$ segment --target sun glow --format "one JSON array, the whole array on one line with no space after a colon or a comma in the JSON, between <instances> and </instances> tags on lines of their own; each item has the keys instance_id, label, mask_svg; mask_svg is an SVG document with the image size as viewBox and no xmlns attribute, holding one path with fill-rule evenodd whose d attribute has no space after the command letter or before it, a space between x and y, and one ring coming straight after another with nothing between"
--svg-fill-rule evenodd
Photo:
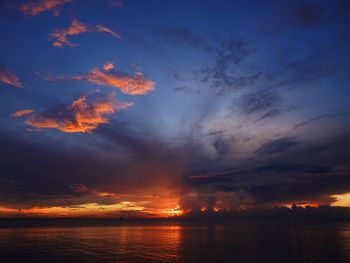
<instances>
[{"instance_id":1,"label":"sun glow","mask_svg":"<svg viewBox=\"0 0 350 263\"><path fill-rule=\"evenodd\" d=\"M339 206L350 207L350 193L345 193L347 194L335 195L331 196L337 200L330 205L334 206Z\"/></svg>"},{"instance_id":2,"label":"sun glow","mask_svg":"<svg viewBox=\"0 0 350 263\"><path fill-rule=\"evenodd\" d=\"M163 215L170 216L178 216L182 215L184 211L181 209L179 205L175 206L177 207L162 210L161 212Z\"/></svg>"}]
</instances>

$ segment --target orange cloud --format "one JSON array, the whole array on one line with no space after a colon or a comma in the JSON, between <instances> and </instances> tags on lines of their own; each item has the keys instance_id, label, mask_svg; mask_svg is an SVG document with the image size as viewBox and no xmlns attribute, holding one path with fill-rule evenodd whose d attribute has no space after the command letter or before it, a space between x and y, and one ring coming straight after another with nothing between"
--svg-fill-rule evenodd
<instances>
[{"instance_id":1,"label":"orange cloud","mask_svg":"<svg viewBox=\"0 0 350 263\"><path fill-rule=\"evenodd\" d=\"M12 112L12 116L16 118L22 117L30 114L33 112L33 109L27 109L23 110L17 111L13 113Z\"/></svg>"},{"instance_id":2,"label":"orange cloud","mask_svg":"<svg viewBox=\"0 0 350 263\"><path fill-rule=\"evenodd\" d=\"M83 133L90 132L97 128L99 125L109 123L109 120L107 116L119 111L124 110L132 106L132 103L128 103L120 102L115 99L115 93L110 93L102 97L100 97L89 105L86 96L82 96L77 99L70 105L59 111L51 112L46 112L39 114L32 114L26 121L27 124L36 128L50 128L59 130L63 132L72 133L80 132Z\"/></svg>"},{"instance_id":3,"label":"orange cloud","mask_svg":"<svg viewBox=\"0 0 350 263\"><path fill-rule=\"evenodd\" d=\"M8 69L4 68L0 68L0 81L1 81L9 85L11 85L18 88L24 87L23 86L20 81L19 78L9 71Z\"/></svg>"},{"instance_id":4,"label":"orange cloud","mask_svg":"<svg viewBox=\"0 0 350 263\"><path fill-rule=\"evenodd\" d=\"M114 67L113 63L107 62L101 69L97 67L93 68L90 72L85 75L72 76L68 77L45 77L46 80L53 81L63 81L72 80L76 81L85 80L94 84L102 86L106 86L120 89L123 93L131 95L144 95L151 91L155 88L155 84L153 81L146 78L143 73L139 72L132 76L124 73L113 71Z\"/></svg>"},{"instance_id":5,"label":"orange cloud","mask_svg":"<svg viewBox=\"0 0 350 263\"><path fill-rule=\"evenodd\" d=\"M119 73L102 71L98 68L94 68L89 73L86 78L88 81L97 85L106 86L112 87L120 89L123 93L131 95L142 95L146 94L150 91L153 90L155 85L153 81L146 79L143 73L138 72L133 76L128 75Z\"/></svg>"},{"instance_id":6,"label":"orange cloud","mask_svg":"<svg viewBox=\"0 0 350 263\"><path fill-rule=\"evenodd\" d=\"M120 34L113 31L108 28L101 25L96 25L95 27L98 32L103 32L108 33L115 37L120 39L121 37L121 35Z\"/></svg>"},{"instance_id":7,"label":"orange cloud","mask_svg":"<svg viewBox=\"0 0 350 263\"><path fill-rule=\"evenodd\" d=\"M35 16L43 12L48 11L53 11L55 16L59 15L59 10L61 6L67 3L69 3L73 0L40 0L38 1L34 1L20 5L18 9L24 14L27 16Z\"/></svg>"},{"instance_id":8,"label":"orange cloud","mask_svg":"<svg viewBox=\"0 0 350 263\"><path fill-rule=\"evenodd\" d=\"M110 62L108 62L104 64L103 68L105 71L109 71L113 69L114 68L114 64Z\"/></svg>"},{"instance_id":9,"label":"orange cloud","mask_svg":"<svg viewBox=\"0 0 350 263\"><path fill-rule=\"evenodd\" d=\"M76 35L87 32L104 32L108 33L117 38L121 38L121 36L117 33L113 31L108 28L101 25L97 25L93 27L86 25L75 19L75 20L72 21L70 26L66 29L60 28L56 29L53 33L50 34L49 39L54 39L53 43L51 44L55 47L57 47L61 48L65 46L69 46L73 47L77 45L69 41L67 37Z\"/></svg>"}]
</instances>

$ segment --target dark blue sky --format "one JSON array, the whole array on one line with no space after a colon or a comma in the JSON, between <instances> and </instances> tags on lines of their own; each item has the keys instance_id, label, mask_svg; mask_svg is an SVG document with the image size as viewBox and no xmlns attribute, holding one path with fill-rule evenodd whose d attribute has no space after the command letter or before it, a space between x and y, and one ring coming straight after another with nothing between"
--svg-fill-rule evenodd
<instances>
[{"instance_id":1,"label":"dark blue sky","mask_svg":"<svg viewBox=\"0 0 350 263\"><path fill-rule=\"evenodd\" d=\"M350 191L350 160L348 154L350 139L350 93L349 84L350 64L349 1L131 1L58 0L6 1L0 3L0 120L2 128L0 134L0 215L12 216L20 210L31 215L71 215L74 207L82 213L109 216L115 213L150 215L175 214L182 210L213 208L233 210L244 207L286 205L294 202L306 204L336 204L336 200Z\"/></svg>"}]
</instances>

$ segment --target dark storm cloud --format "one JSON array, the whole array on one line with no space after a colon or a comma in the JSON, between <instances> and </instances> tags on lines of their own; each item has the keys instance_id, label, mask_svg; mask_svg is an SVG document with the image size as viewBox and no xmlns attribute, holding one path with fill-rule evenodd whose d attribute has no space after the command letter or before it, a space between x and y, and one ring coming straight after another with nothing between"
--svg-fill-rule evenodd
<instances>
[{"instance_id":1,"label":"dark storm cloud","mask_svg":"<svg viewBox=\"0 0 350 263\"><path fill-rule=\"evenodd\" d=\"M274 164L264 165L266 166L261 166L255 169L256 172L261 172L265 171L270 172L294 172L313 173L324 173L331 172L330 168L329 167L314 165L316 166L302 164L298 164L278 163L272 163Z\"/></svg>"},{"instance_id":2,"label":"dark storm cloud","mask_svg":"<svg viewBox=\"0 0 350 263\"><path fill-rule=\"evenodd\" d=\"M28 142L19 136L1 134L0 139L0 166L2 170L0 177L1 182L0 189L0 200L6 200L6 205L21 207L63 205L71 205L90 202L107 202L100 196L88 196L99 191L103 192L128 194L141 192L164 183L173 186L174 192L179 185L181 164L180 154L154 138L141 135L130 131L124 126L114 126L102 128L97 131L95 137L96 142L102 143L97 147L105 150L97 154L95 149L88 149L73 147L53 147ZM75 135L77 139L90 142L89 135Z\"/></svg>"},{"instance_id":3,"label":"dark storm cloud","mask_svg":"<svg viewBox=\"0 0 350 263\"><path fill-rule=\"evenodd\" d=\"M288 137L282 137L284 138L280 138L273 140L270 141L261 145L255 152L261 155L268 155L282 152L287 150L297 145L298 143L294 138Z\"/></svg>"},{"instance_id":4,"label":"dark storm cloud","mask_svg":"<svg viewBox=\"0 0 350 263\"><path fill-rule=\"evenodd\" d=\"M146 188L160 182L165 174L167 182L172 181L174 191L183 191L182 202L184 207L205 205L213 208L215 203L225 199L225 206L235 210L241 204L264 205L298 201L311 201L327 203L331 201L330 195L350 191L350 173L347 152L350 140L349 134L345 134L321 143L303 145L290 152L286 151L297 143L294 138L281 138L262 145L259 154L269 155L273 153L287 152L283 156L277 155L268 163L251 162L229 169L219 169L213 160L201 152L201 148L192 142L181 148L174 148L151 136L141 136L129 131L121 126L102 127L98 132L109 155L95 155L93 151L52 148L30 143L17 137L1 135L0 140L0 164L2 168L1 181L1 199L16 207L23 207L53 205L70 205L92 199L88 195L92 193L92 189L110 189L111 185L118 187L113 190L118 192L133 191ZM213 141L215 148L221 156L228 154L231 149L220 133L213 135L218 137ZM120 147L128 153L129 159L117 157ZM107 202L94 197L93 202Z\"/></svg>"},{"instance_id":5,"label":"dark storm cloud","mask_svg":"<svg viewBox=\"0 0 350 263\"><path fill-rule=\"evenodd\" d=\"M271 162L263 163L256 162L230 169L213 171L207 173L203 172L189 177L187 182L195 189L199 189L204 197L197 197L199 203L204 202L206 194L211 194L215 193L218 197L220 192L236 193L241 192L248 196L249 203L253 203L257 205L273 205L298 201L304 201L328 204L335 200L330 195L346 193L350 191L350 177L349 160L346 154L346 150L350 145L350 134L347 133L330 139L328 141L305 145L293 151L282 156L276 156ZM235 196L237 202L244 202Z\"/></svg>"}]
</instances>

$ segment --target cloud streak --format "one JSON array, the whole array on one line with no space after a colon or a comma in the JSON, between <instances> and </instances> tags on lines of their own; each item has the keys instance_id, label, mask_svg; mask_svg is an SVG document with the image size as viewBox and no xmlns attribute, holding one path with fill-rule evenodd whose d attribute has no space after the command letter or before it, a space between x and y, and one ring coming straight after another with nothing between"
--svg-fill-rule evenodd
<instances>
[{"instance_id":1,"label":"cloud streak","mask_svg":"<svg viewBox=\"0 0 350 263\"><path fill-rule=\"evenodd\" d=\"M84 24L78 20L74 19L69 27L65 29L63 28L59 28L55 30L54 31L54 32L50 34L49 39L53 40L52 46L59 48L63 48L65 46L75 47L77 44L71 42L67 37L72 36L84 33L91 32L104 32L110 34L114 37L117 38L121 38L120 34L115 32L108 28L104 26L100 25L92 26Z\"/></svg>"},{"instance_id":2,"label":"cloud streak","mask_svg":"<svg viewBox=\"0 0 350 263\"><path fill-rule=\"evenodd\" d=\"M19 6L18 10L27 16L34 16L38 15L43 12L48 11L53 11L55 16L58 16L60 13L60 9L64 4L72 2L72 0L42 0L40 1L32 1L28 3L23 4Z\"/></svg>"},{"instance_id":3,"label":"cloud streak","mask_svg":"<svg viewBox=\"0 0 350 263\"><path fill-rule=\"evenodd\" d=\"M119 102L115 97L115 93L109 93L109 94L95 98L95 100L89 104L86 96L82 96L72 102L69 106L63 107L59 107L58 109L32 115L26 120L26 124L39 129L56 129L63 132L70 133L86 133L95 130L99 125L109 123L109 119L108 116L121 110L124 110L132 106L132 103Z\"/></svg>"},{"instance_id":4,"label":"cloud streak","mask_svg":"<svg viewBox=\"0 0 350 263\"><path fill-rule=\"evenodd\" d=\"M15 87L18 88L24 87L23 86L18 77L8 70L9 69L4 68L0 68L0 81L2 81L2 82Z\"/></svg>"},{"instance_id":5,"label":"cloud streak","mask_svg":"<svg viewBox=\"0 0 350 263\"><path fill-rule=\"evenodd\" d=\"M13 113L12 112L12 116L16 118L22 117L30 114L33 113L34 110L32 109L26 109L24 110L17 111Z\"/></svg>"}]
</instances>

